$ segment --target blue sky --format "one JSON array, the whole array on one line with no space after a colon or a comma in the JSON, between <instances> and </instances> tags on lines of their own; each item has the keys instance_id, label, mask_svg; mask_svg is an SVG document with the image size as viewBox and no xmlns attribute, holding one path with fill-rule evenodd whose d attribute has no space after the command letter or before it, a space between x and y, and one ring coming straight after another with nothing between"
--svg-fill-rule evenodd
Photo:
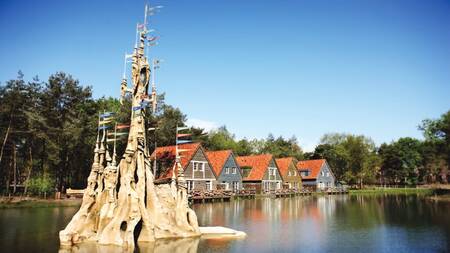
<instances>
[{"instance_id":1,"label":"blue sky","mask_svg":"<svg viewBox=\"0 0 450 253\"><path fill-rule=\"evenodd\" d=\"M378 144L405 136L422 137L416 126L425 118L435 118L450 109L450 1L379 0L331 1L193 1L159 1L153 3L165 5L163 10L150 20L160 36L160 43L150 54L164 60L157 77L160 92L166 92L167 102L180 108L196 124L211 126L225 125L240 138L266 137L268 133L289 137L295 135L304 149L311 150L323 134L331 132L345 132L370 136ZM22 70L27 78L37 75L43 80L56 71L65 71L78 78L83 85L93 85L94 97L109 96L118 97L123 65L123 53L132 51L136 22L142 21L144 1L46 1L1 1L0 3L0 83L16 77L18 69Z\"/></svg>"}]
</instances>

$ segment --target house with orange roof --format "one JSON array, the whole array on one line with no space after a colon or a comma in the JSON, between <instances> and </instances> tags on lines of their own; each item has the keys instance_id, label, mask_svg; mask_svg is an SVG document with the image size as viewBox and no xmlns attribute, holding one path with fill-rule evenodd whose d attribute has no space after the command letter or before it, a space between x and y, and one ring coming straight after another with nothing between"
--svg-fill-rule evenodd
<instances>
[{"instance_id":1,"label":"house with orange roof","mask_svg":"<svg viewBox=\"0 0 450 253\"><path fill-rule=\"evenodd\" d=\"M302 178L299 173L297 169L297 165L298 161L296 158L291 157L288 157L284 158L279 158L275 160L283 180L283 188L289 189L293 189L298 190L302 188Z\"/></svg>"},{"instance_id":2,"label":"house with orange roof","mask_svg":"<svg viewBox=\"0 0 450 253\"><path fill-rule=\"evenodd\" d=\"M236 191L242 189L242 176L240 168L236 160L234 153L230 150L223 150L219 151L207 151L206 154L208 159L211 164L212 168L217 176L217 187L222 189Z\"/></svg>"},{"instance_id":3,"label":"house with orange roof","mask_svg":"<svg viewBox=\"0 0 450 253\"><path fill-rule=\"evenodd\" d=\"M188 189L189 192L196 190L212 190L216 189L216 174L215 174L203 148L200 143L189 143L177 145L181 157L180 161L181 165L184 170L184 174ZM156 176L157 180L169 180L171 179L175 162L176 150L176 146L166 146L164 147L158 147L151 156L153 160L156 157L160 173Z\"/></svg>"},{"instance_id":4,"label":"house with orange roof","mask_svg":"<svg viewBox=\"0 0 450 253\"><path fill-rule=\"evenodd\" d=\"M264 155L241 156L236 158L238 164L241 168L243 179L244 189L254 189L259 193L263 192L267 192L273 190L281 189L282 185L282 179L279 170L273 157L271 154L262 154Z\"/></svg>"},{"instance_id":5,"label":"house with orange roof","mask_svg":"<svg viewBox=\"0 0 450 253\"><path fill-rule=\"evenodd\" d=\"M335 177L330 167L325 159L319 159L315 160L310 160L300 161L296 164L302 178L303 185L305 188L309 188L319 190L324 190L335 187Z\"/></svg>"}]
</instances>

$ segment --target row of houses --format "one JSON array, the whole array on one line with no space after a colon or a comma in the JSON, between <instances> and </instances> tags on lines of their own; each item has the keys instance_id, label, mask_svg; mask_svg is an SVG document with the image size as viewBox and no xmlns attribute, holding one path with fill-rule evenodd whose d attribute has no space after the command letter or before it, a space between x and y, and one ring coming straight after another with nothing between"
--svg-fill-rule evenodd
<instances>
[{"instance_id":1,"label":"row of houses","mask_svg":"<svg viewBox=\"0 0 450 253\"><path fill-rule=\"evenodd\" d=\"M313 190L322 190L335 187L335 178L325 159L316 160L298 161L292 157L275 159L272 154L268 154L245 156L237 156L230 150L210 151L205 150L200 143L189 143L176 146L169 146L157 148L152 155L152 159L156 158L160 167L165 172L157 176L157 181L162 181L170 179L172 175L172 170L176 153L176 148L183 151L181 154L181 162L189 191L200 190L200 191L221 189L235 191L246 189L256 190L258 193L283 189L294 189L299 190L306 188Z\"/></svg>"}]
</instances>

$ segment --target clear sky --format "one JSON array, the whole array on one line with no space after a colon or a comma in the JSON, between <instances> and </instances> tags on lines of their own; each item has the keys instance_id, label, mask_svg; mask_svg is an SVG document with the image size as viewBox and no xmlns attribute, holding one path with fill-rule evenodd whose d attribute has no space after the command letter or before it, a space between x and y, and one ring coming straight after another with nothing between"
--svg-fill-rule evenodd
<instances>
[{"instance_id":1,"label":"clear sky","mask_svg":"<svg viewBox=\"0 0 450 253\"><path fill-rule=\"evenodd\" d=\"M416 126L425 118L435 118L450 109L450 1L377 0L333 1L231 1L160 1L152 3L165 5L162 11L151 20L161 39L151 54L164 60L157 77L160 92L166 92L167 102L178 107L187 114L191 122L205 126L225 125L240 138L266 137L268 133L289 137L295 135L304 149L311 150L323 134L330 132L345 132L370 136L378 144L405 136L422 137ZM36 75L44 79L56 71L65 71L78 78L83 85L93 85L94 97L109 96L119 97L124 52L131 52L134 41L136 22L142 21L144 0L122 1L62 0L12 1L0 0L0 82L15 78L20 68L28 79Z\"/></svg>"}]
</instances>

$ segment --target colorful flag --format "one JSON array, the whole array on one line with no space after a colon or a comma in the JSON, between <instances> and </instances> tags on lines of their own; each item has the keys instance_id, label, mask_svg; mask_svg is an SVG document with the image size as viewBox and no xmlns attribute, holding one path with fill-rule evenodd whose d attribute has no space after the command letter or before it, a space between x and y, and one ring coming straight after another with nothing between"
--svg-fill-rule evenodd
<instances>
[{"instance_id":1,"label":"colorful flag","mask_svg":"<svg viewBox=\"0 0 450 253\"><path fill-rule=\"evenodd\" d=\"M177 127L177 131L180 131L190 129L190 127Z\"/></svg>"},{"instance_id":2,"label":"colorful flag","mask_svg":"<svg viewBox=\"0 0 450 253\"><path fill-rule=\"evenodd\" d=\"M99 124L107 124L112 122L112 118L107 118L109 119L106 119L99 121Z\"/></svg>"},{"instance_id":3,"label":"colorful flag","mask_svg":"<svg viewBox=\"0 0 450 253\"><path fill-rule=\"evenodd\" d=\"M179 138L192 136L192 134L177 134L178 139Z\"/></svg>"},{"instance_id":4,"label":"colorful flag","mask_svg":"<svg viewBox=\"0 0 450 253\"><path fill-rule=\"evenodd\" d=\"M128 135L128 133L126 132L122 132L114 134L117 136L121 136Z\"/></svg>"},{"instance_id":5,"label":"colorful flag","mask_svg":"<svg viewBox=\"0 0 450 253\"><path fill-rule=\"evenodd\" d=\"M114 112L106 112L100 115L101 118L105 118L110 117L114 115Z\"/></svg>"},{"instance_id":6,"label":"colorful flag","mask_svg":"<svg viewBox=\"0 0 450 253\"><path fill-rule=\"evenodd\" d=\"M138 107L133 107L132 110L135 111L143 109L143 107L141 106L136 106Z\"/></svg>"},{"instance_id":7,"label":"colorful flag","mask_svg":"<svg viewBox=\"0 0 450 253\"><path fill-rule=\"evenodd\" d=\"M104 130L109 128L109 126L101 126L97 128L100 130Z\"/></svg>"},{"instance_id":8,"label":"colorful flag","mask_svg":"<svg viewBox=\"0 0 450 253\"><path fill-rule=\"evenodd\" d=\"M120 124L116 126L116 129L125 129L130 127L130 125L128 124Z\"/></svg>"},{"instance_id":9,"label":"colorful flag","mask_svg":"<svg viewBox=\"0 0 450 253\"><path fill-rule=\"evenodd\" d=\"M177 142L175 143L180 144L189 143L193 141L190 140L177 140Z\"/></svg>"},{"instance_id":10,"label":"colorful flag","mask_svg":"<svg viewBox=\"0 0 450 253\"><path fill-rule=\"evenodd\" d=\"M160 11L158 10L164 7L160 5L156 6L148 7L146 5L146 11L148 15L153 15L155 11Z\"/></svg>"},{"instance_id":11,"label":"colorful flag","mask_svg":"<svg viewBox=\"0 0 450 253\"><path fill-rule=\"evenodd\" d=\"M154 36L149 38L148 37L148 42L152 42L160 38L158 36Z\"/></svg>"},{"instance_id":12,"label":"colorful flag","mask_svg":"<svg viewBox=\"0 0 450 253\"><path fill-rule=\"evenodd\" d=\"M139 24L138 22L137 29L140 31L144 30L145 26L145 24Z\"/></svg>"}]
</instances>

